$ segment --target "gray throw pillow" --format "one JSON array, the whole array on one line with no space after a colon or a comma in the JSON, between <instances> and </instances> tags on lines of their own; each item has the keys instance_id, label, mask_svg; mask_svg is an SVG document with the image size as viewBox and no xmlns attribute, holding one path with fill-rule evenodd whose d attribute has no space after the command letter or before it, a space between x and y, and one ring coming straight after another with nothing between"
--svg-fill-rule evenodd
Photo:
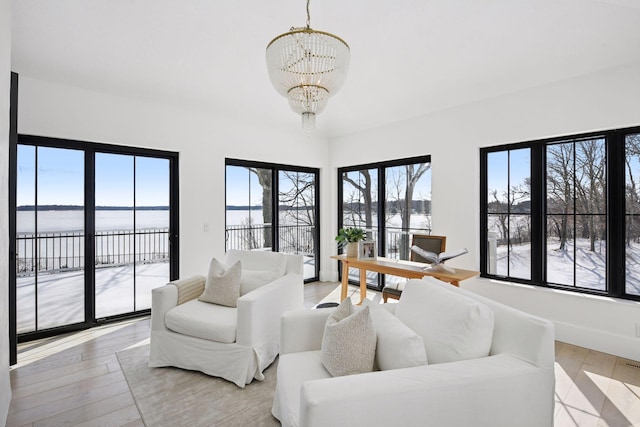
<instances>
[{"instance_id":1,"label":"gray throw pillow","mask_svg":"<svg viewBox=\"0 0 640 427\"><path fill-rule=\"evenodd\" d=\"M334 377L369 372L373 371L376 347L376 332L368 307L358 310L353 307L350 299L346 298L327 319L321 346L321 361L329 373Z\"/></svg>"},{"instance_id":2,"label":"gray throw pillow","mask_svg":"<svg viewBox=\"0 0 640 427\"><path fill-rule=\"evenodd\" d=\"M206 278L205 289L198 299L201 301L231 307L237 307L237 300L240 296L241 263L238 261L225 270L224 266L214 258L210 262L209 270Z\"/></svg>"}]
</instances>

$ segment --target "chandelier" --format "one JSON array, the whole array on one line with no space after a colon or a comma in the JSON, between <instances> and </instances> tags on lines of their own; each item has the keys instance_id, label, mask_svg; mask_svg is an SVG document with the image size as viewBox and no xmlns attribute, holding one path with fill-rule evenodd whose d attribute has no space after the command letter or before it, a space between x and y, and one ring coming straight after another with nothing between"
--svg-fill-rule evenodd
<instances>
[{"instance_id":1,"label":"chandelier","mask_svg":"<svg viewBox=\"0 0 640 427\"><path fill-rule=\"evenodd\" d=\"M270 42L266 49L266 62L271 81L277 92L287 98L293 111L301 115L303 128L309 136L315 127L315 116L323 111L330 96L336 93L342 86L346 77L350 56L350 49L346 42L333 34L314 30L310 28L309 0L307 0L307 16L306 27L300 28L292 27L289 32L279 35Z\"/></svg>"}]
</instances>

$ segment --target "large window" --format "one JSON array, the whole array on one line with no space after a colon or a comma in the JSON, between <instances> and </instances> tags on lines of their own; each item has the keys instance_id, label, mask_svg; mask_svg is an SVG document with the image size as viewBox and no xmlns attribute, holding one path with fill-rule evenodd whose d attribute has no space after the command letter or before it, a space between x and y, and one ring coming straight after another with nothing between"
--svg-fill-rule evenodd
<instances>
[{"instance_id":1,"label":"large window","mask_svg":"<svg viewBox=\"0 0 640 427\"><path fill-rule=\"evenodd\" d=\"M263 163L232 159L226 159L226 249L259 250L270 250L288 253L300 254L304 255L304 281L317 280L319 275L319 264L316 257L319 252L319 236L318 217L319 213L318 194L319 169Z\"/></svg>"},{"instance_id":2,"label":"large window","mask_svg":"<svg viewBox=\"0 0 640 427\"><path fill-rule=\"evenodd\" d=\"M339 190L339 227L359 227L365 230L368 238L376 241L379 255L397 259L408 260L410 255L410 243L413 234L431 234L431 160L429 155L380 163L345 167L338 170ZM367 281L369 286L380 289L386 284L392 283L400 278L390 276L382 277L376 273L368 272ZM350 275L355 281L359 278L357 270L353 269Z\"/></svg>"},{"instance_id":3,"label":"large window","mask_svg":"<svg viewBox=\"0 0 640 427\"><path fill-rule=\"evenodd\" d=\"M134 315L148 314L151 307L151 290L178 276L178 194L177 153L24 135L20 135L14 147L11 209L12 213L11 252L15 259L11 279L15 294L15 308L12 312L18 340L23 341L89 327L104 322Z\"/></svg>"},{"instance_id":4,"label":"large window","mask_svg":"<svg viewBox=\"0 0 640 427\"><path fill-rule=\"evenodd\" d=\"M628 129L481 149L482 200L481 213L482 247L481 252L481 274L486 277L508 278L513 281L632 299L640 298L640 224L638 220L640 209L637 182L640 172L640 136L637 129Z\"/></svg>"}]
</instances>

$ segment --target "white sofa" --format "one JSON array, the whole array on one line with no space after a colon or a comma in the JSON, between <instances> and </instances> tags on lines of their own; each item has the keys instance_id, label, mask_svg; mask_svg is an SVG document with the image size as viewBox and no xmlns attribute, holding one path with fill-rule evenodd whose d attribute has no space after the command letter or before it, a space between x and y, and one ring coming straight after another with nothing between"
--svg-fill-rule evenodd
<instances>
[{"instance_id":1,"label":"white sofa","mask_svg":"<svg viewBox=\"0 0 640 427\"><path fill-rule=\"evenodd\" d=\"M229 266L239 260L242 266L241 295L237 300L237 307L227 307L197 300L205 286L205 276L197 276L179 280L152 290L152 306L149 367L172 366L190 370L197 370L206 374L223 378L243 387L254 379L264 380L263 372L275 359L279 351L280 318L285 311L303 308L303 256L261 251L241 251L231 250L226 253L224 264ZM258 280L262 274L277 278L252 290L243 290L249 282Z\"/></svg>"},{"instance_id":2,"label":"white sofa","mask_svg":"<svg viewBox=\"0 0 640 427\"><path fill-rule=\"evenodd\" d=\"M335 377L331 377L321 362L321 347L325 321L335 309L300 310L285 313L282 319L281 348L272 413L285 426L400 426L549 427L553 426L554 404L554 329L552 323L431 278L408 281L399 303L381 305L375 310L385 309L398 314L409 301L417 307L422 303L432 308L447 302L438 297L429 301L420 301L426 286L442 287L444 299L452 293L480 302L491 310L493 319L487 339L490 349L485 357ZM409 333L425 333L425 324L414 325ZM438 325L436 320L426 328L447 328L451 325ZM476 318L472 315L466 317L472 326ZM377 345L382 345L379 335Z\"/></svg>"}]
</instances>

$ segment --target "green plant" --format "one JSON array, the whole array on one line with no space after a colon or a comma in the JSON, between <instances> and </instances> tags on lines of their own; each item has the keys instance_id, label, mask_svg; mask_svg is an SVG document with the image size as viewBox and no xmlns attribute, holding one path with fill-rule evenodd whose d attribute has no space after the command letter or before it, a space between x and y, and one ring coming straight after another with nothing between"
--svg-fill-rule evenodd
<instances>
[{"instance_id":1,"label":"green plant","mask_svg":"<svg viewBox=\"0 0 640 427\"><path fill-rule=\"evenodd\" d=\"M365 232L363 229L354 227L349 227L345 228L341 228L338 233L335 239L338 243L338 247L341 248L347 245L348 243L357 242L365 239Z\"/></svg>"}]
</instances>

